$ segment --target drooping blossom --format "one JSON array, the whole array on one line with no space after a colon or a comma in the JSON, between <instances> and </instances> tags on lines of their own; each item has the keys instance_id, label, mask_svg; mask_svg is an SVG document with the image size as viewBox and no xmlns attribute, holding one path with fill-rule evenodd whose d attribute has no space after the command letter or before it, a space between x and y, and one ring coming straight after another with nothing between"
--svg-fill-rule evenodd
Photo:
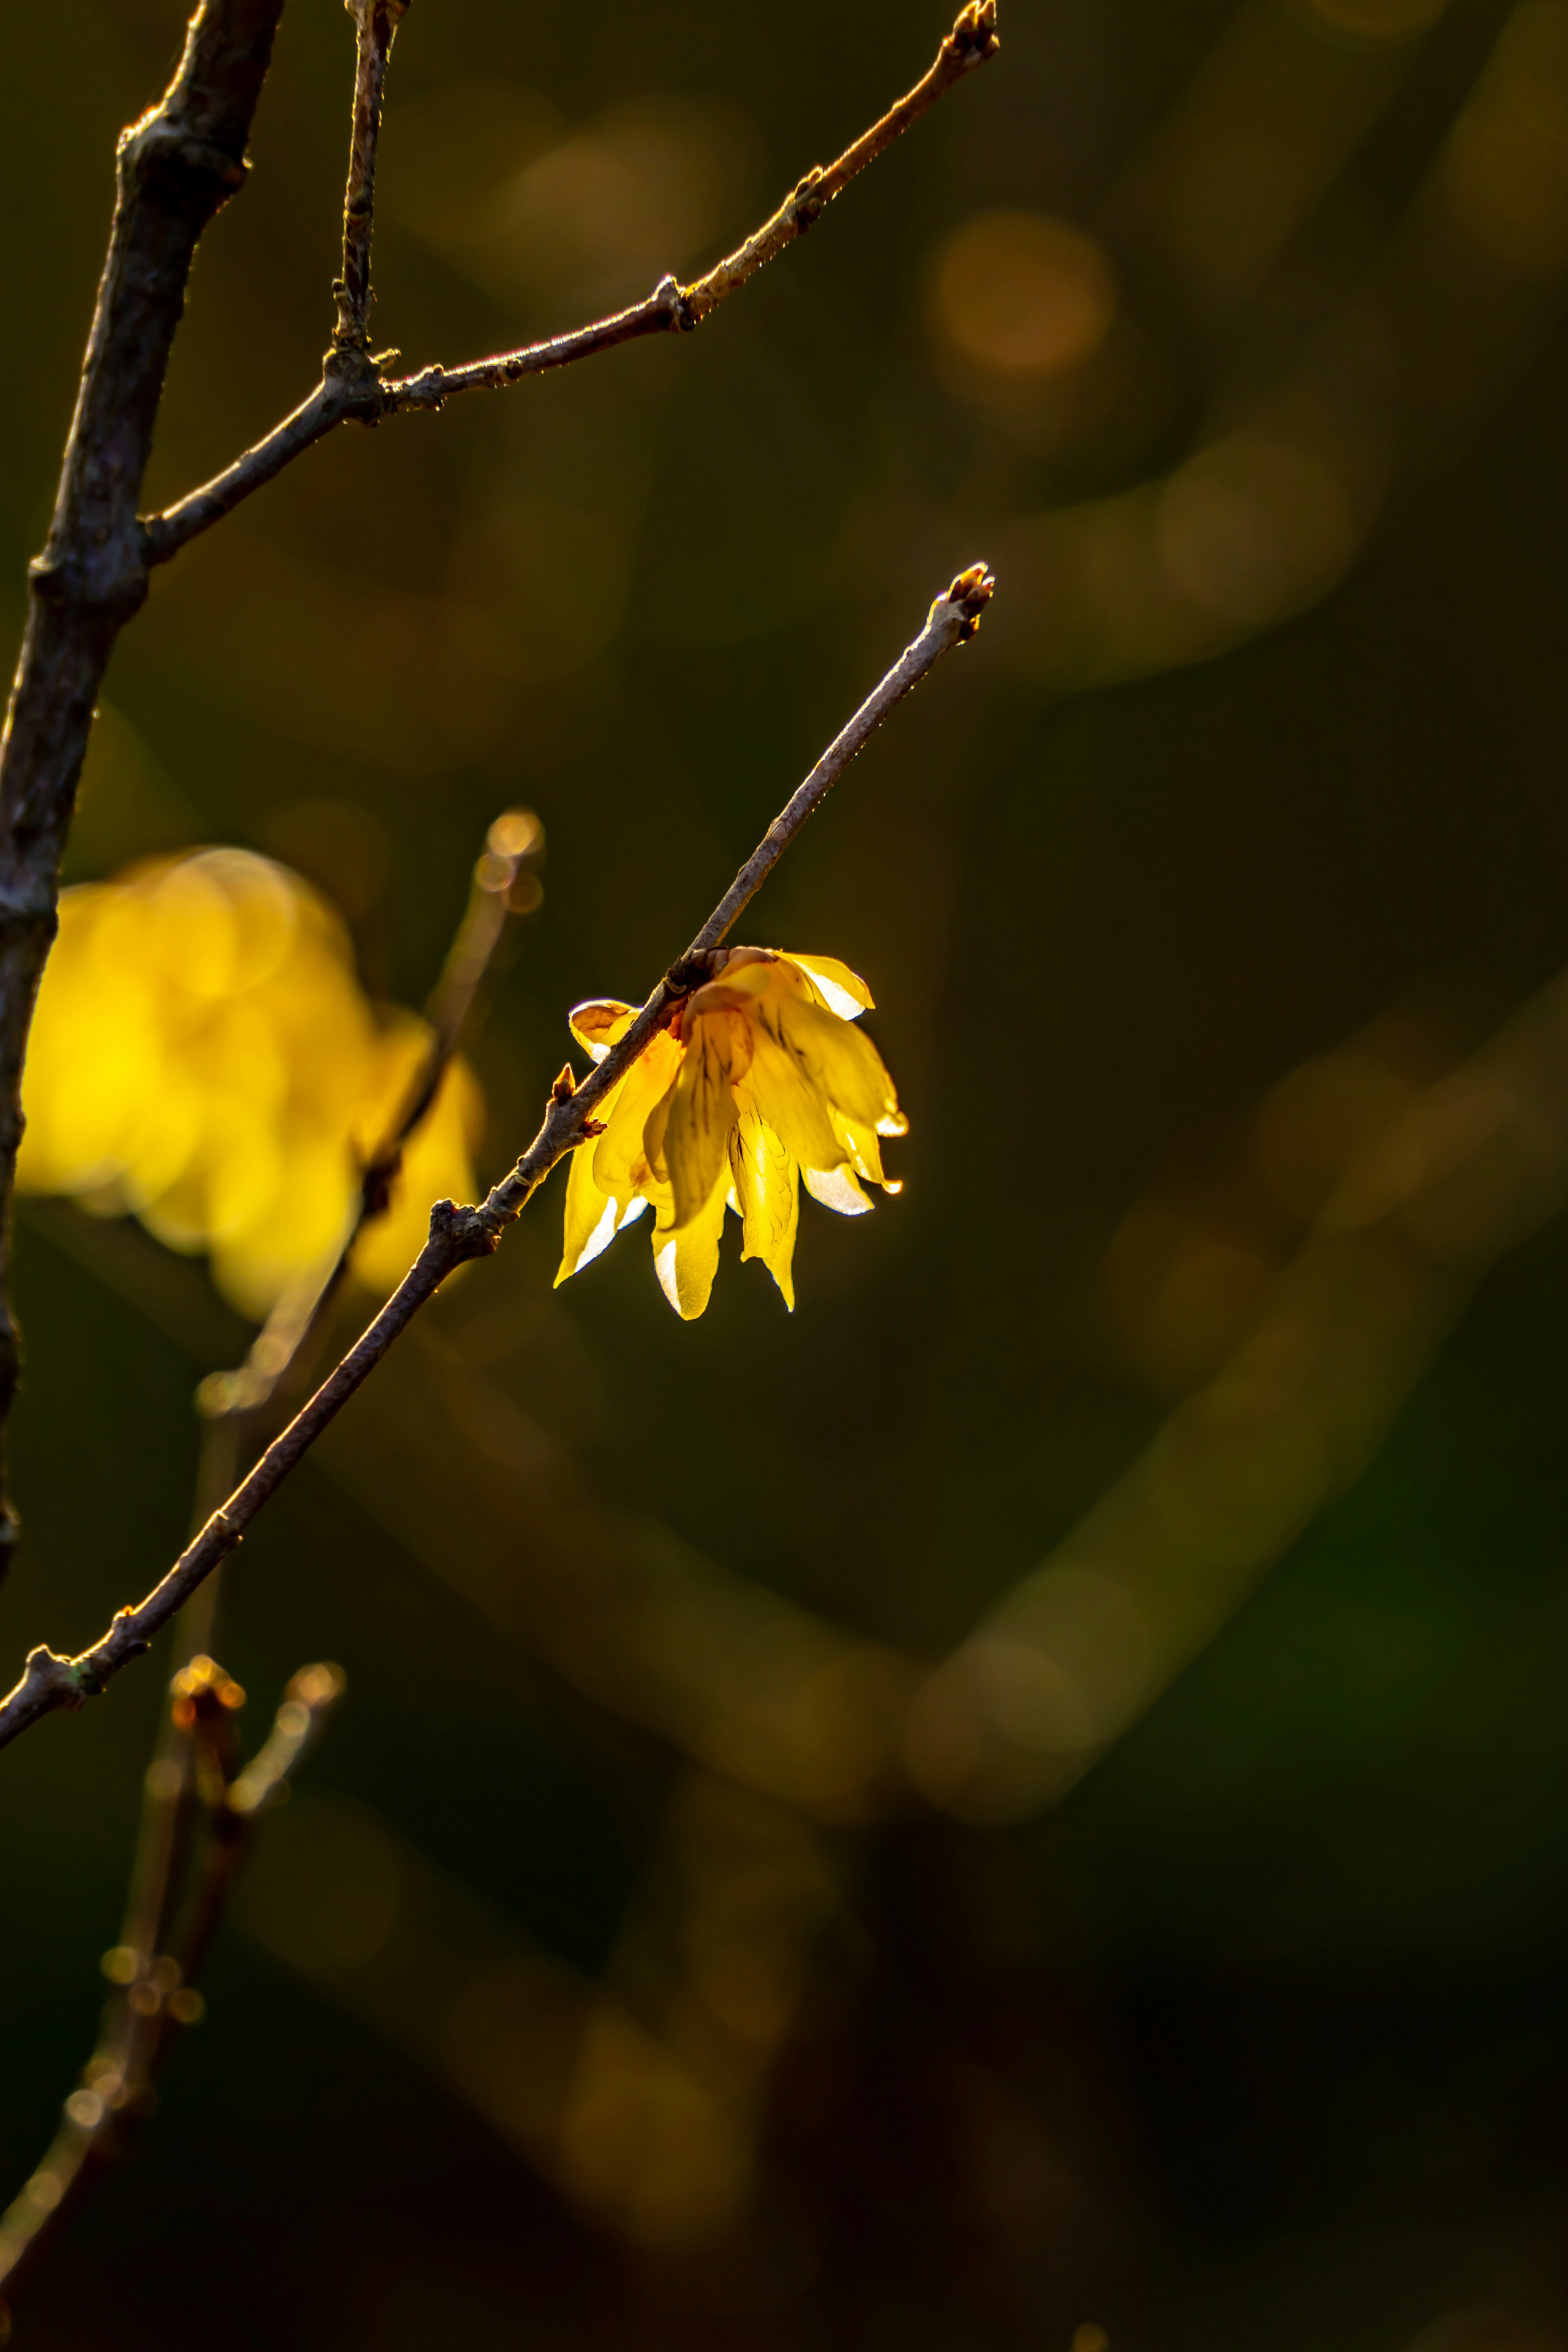
<instances>
[{"instance_id":1,"label":"drooping blossom","mask_svg":"<svg viewBox=\"0 0 1568 2352\"><path fill-rule=\"evenodd\" d=\"M598 1108L605 1130L573 1153L567 1191L564 1248L558 1284L594 1260L622 1228L652 1208L655 1267L666 1297L686 1320L705 1311L714 1278L726 1206L742 1220L743 1258L762 1258L791 1309L800 1184L826 1207L854 1216L870 1209L866 1182L897 1192L882 1169L879 1139L908 1132L891 1080L874 1045L854 1024L873 1001L862 980L834 958L739 947L714 956L712 976L688 994ZM629 1027L637 1009L614 1000L595 1000L574 1009L573 1034L599 1061Z\"/></svg>"}]
</instances>

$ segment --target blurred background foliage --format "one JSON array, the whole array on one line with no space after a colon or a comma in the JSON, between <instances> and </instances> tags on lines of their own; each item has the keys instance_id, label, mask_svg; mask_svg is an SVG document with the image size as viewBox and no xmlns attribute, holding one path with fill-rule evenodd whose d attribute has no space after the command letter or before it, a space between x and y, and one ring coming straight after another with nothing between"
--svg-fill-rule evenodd
<instances>
[{"instance_id":1,"label":"blurred background foliage","mask_svg":"<svg viewBox=\"0 0 1568 2352\"><path fill-rule=\"evenodd\" d=\"M307 1654L342 1658L351 1696L290 1809L269 1826L158 2118L29 2294L20 2336L41 2347L1025 2346L1085 2352L1559 2352L1566 2343L1568 1781L1562 1395L1568 1369L1568 815L1561 785L1568 612L1568 4L1556 0L1033 0L1004 19L1005 49L702 333L328 444L179 560L117 653L70 856L77 882L204 844L277 859L338 914L355 1019L425 1000L498 809L538 809L550 863L471 1047L487 1181L530 1135L576 998L644 991L942 583L983 553L1002 583L981 638L889 727L770 886L748 935L845 957L875 989L874 1029L911 1117L903 1198L850 1228L806 1205L791 1320L761 1268L725 1265L705 1320L678 1325L630 1244L552 1295L561 1201L546 1194L493 1263L456 1283L266 1516L230 1581L218 1650L260 1703ZM924 68L946 17L887 0L828 19L675 0L419 0L394 56L377 236L378 341L448 362L553 330L711 257ZM122 1217L41 1198L22 1211L24 1559L4 1604L12 1643L80 1644L173 1556L189 1508L197 1379L243 1354L258 1297ZM7 292L0 612L16 636L25 560L41 542L107 221L113 136L160 89L180 30L165 0L66 0L0 17L0 279ZM351 37L331 0L293 0L256 130L254 182L201 247L149 496L189 488L304 394L327 334ZM160 1694L153 1667L5 1759L0 2160L22 2181L90 2043Z\"/></svg>"}]
</instances>

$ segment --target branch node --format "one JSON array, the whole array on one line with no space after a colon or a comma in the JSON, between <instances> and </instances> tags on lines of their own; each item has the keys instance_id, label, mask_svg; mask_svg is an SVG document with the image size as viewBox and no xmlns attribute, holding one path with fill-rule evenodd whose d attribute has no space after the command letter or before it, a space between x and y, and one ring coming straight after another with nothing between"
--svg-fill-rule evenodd
<instances>
[{"instance_id":1,"label":"branch node","mask_svg":"<svg viewBox=\"0 0 1568 2352\"><path fill-rule=\"evenodd\" d=\"M46 1708L79 1709L89 1693L76 1662L40 1644L26 1655L22 1688L26 1703L43 1702Z\"/></svg>"},{"instance_id":2,"label":"branch node","mask_svg":"<svg viewBox=\"0 0 1568 2352\"><path fill-rule=\"evenodd\" d=\"M820 216L828 200L826 196L814 194L825 176L824 167L813 166L803 177L792 194L791 203L795 222L798 232L803 235Z\"/></svg>"},{"instance_id":3,"label":"branch node","mask_svg":"<svg viewBox=\"0 0 1568 2352\"><path fill-rule=\"evenodd\" d=\"M722 957L717 950L689 952L668 969L664 977L664 986L671 996L684 996L713 977Z\"/></svg>"},{"instance_id":4,"label":"branch node","mask_svg":"<svg viewBox=\"0 0 1568 2352\"><path fill-rule=\"evenodd\" d=\"M28 564L28 581L33 593L40 603L56 609L73 607L100 614L118 628L133 617L146 599L149 584L142 530L134 524L127 546L122 538L64 555L47 551Z\"/></svg>"},{"instance_id":5,"label":"branch node","mask_svg":"<svg viewBox=\"0 0 1568 2352\"><path fill-rule=\"evenodd\" d=\"M430 1213L428 1246L438 1248L455 1265L494 1254L499 1236L478 1207L457 1204L448 1199L434 1202Z\"/></svg>"},{"instance_id":6,"label":"branch node","mask_svg":"<svg viewBox=\"0 0 1568 2352\"><path fill-rule=\"evenodd\" d=\"M192 135L177 118L172 119L159 108L122 131L117 147L117 162L123 179L159 180L174 183L217 182L217 190L203 190L206 200L217 205L244 184L249 168L245 160L209 142Z\"/></svg>"},{"instance_id":7,"label":"branch node","mask_svg":"<svg viewBox=\"0 0 1568 2352\"><path fill-rule=\"evenodd\" d=\"M362 346L351 341L339 341L336 334L322 360L323 383L333 395L342 414L348 419L368 425L378 423L384 405L382 383L377 366Z\"/></svg>"},{"instance_id":8,"label":"branch node","mask_svg":"<svg viewBox=\"0 0 1568 2352\"><path fill-rule=\"evenodd\" d=\"M671 273L665 273L653 290L652 300L666 315L666 324L669 331L690 332L699 325L700 320L687 298L687 291Z\"/></svg>"}]
</instances>

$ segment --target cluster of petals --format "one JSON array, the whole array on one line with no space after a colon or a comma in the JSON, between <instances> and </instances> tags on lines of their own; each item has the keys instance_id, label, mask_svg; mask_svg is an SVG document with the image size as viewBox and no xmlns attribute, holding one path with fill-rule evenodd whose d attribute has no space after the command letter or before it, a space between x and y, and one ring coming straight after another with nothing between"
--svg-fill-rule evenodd
<instances>
[{"instance_id":1,"label":"cluster of petals","mask_svg":"<svg viewBox=\"0 0 1568 2352\"><path fill-rule=\"evenodd\" d=\"M899 1191L884 1175L879 1139L908 1132L890 1078L876 1048L854 1024L873 1001L863 982L836 959L739 947L716 959L711 978L690 992L599 1107L604 1131L571 1156L560 1283L599 1255L619 1230L652 1207L654 1264L664 1295L686 1320L704 1312L714 1279L726 1207L742 1220L743 1258L761 1258L793 1310L793 1258L798 1222L800 1181L823 1205L853 1216L871 1208L864 1182ZM601 1060L631 1024L636 1007L598 999L574 1008L572 1032L595 1060Z\"/></svg>"},{"instance_id":2,"label":"cluster of petals","mask_svg":"<svg viewBox=\"0 0 1568 2352\"><path fill-rule=\"evenodd\" d=\"M229 847L146 860L111 880L76 887L61 894L59 934L42 982L23 1090L26 1126L16 1176L23 1192L69 1195L100 1215L133 1214L169 1247L206 1255L216 1286L242 1313L259 1318L290 1283L311 1276L340 1246L358 1203L362 1166L400 1109L427 1050L428 1028L411 1013L372 1003L359 985L350 940L337 914L293 872L271 860ZM433 1109L412 1141L388 1215L367 1228L355 1256L355 1276L368 1286L390 1290L420 1248L434 1197L468 1198L482 1098L467 1067L454 1063Z\"/></svg>"}]
</instances>

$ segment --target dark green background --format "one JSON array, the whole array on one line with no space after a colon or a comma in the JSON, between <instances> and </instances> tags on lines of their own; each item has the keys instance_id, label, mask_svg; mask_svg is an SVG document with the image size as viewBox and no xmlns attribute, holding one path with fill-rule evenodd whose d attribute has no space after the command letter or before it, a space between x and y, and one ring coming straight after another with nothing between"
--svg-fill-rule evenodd
<instances>
[{"instance_id":1,"label":"dark green background","mask_svg":"<svg viewBox=\"0 0 1568 2352\"><path fill-rule=\"evenodd\" d=\"M1568 1589L1563 1580L1568 1248L1554 1223L1499 1265L1365 1475L1153 1711L1056 1812L1009 1830L908 1814L854 1852L850 1921L827 1948L769 2130L769 2197L808 2218L809 2257L772 2296L707 2305L596 2236L497 2136L367 2030L231 1936L215 1958L210 2021L182 2054L133 2162L101 2190L18 2311L18 2340L47 2350L264 2345L1062 2347L1081 2321L1108 2330L1114 2352L1386 2352L1460 2310L1503 2314L1461 2352L1568 2342ZM871 979L877 1033L912 1119L905 1192L867 1225L806 1212L792 1321L758 1269L726 1260L709 1315L685 1328L668 1314L638 1236L542 1312L559 1209L546 1199L492 1267L517 1345L491 1349L503 1393L574 1454L595 1499L647 1510L710 1555L842 1624L936 1657L1039 1560L1158 1426L1166 1406L1104 1340L1093 1300L1107 1244L1133 1204L1172 1170L1222 1162L1259 1095L1415 994L1476 1035L1560 969L1568 940L1568 350L1547 289L1533 342L1446 444L1404 482L1369 550L1320 605L1203 667L1058 695L1033 685L1016 646L1048 613L993 630L905 711L769 889L751 935L841 955ZM1117 191L1228 13L1197 0L1013 0L1001 57L700 334L496 396L336 437L163 578L116 656L108 692L163 773L79 872L175 837L273 847L301 801L341 799L384 831L390 877L360 925L365 971L405 1003L426 990L498 808L525 801L548 827L547 898L495 990L477 1057L492 1107L483 1174L514 1151L565 1045L563 1008L588 992L638 994L710 902L936 589L1017 520L1173 463L1392 231L1503 20L1493 0L1455 0L1323 209L1281 291L1220 328L1128 230ZM377 1807L416 1845L573 1966L607 1954L653 1848L677 1761L494 1641L474 1613L308 1465L254 1535L234 1585L224 1661L260 1699L307 1654L342 1659L352 1698L310 1777ZM922 68L942 7L868 0L850 12L679 0L419 0L399 35L376 248L377 338L448 362L570 322L569 296L490 299L404 225L398 110L463 78L512 79L544 93L567 126L645 92L709 100L740 122L728 227L736 232ZM219 1309L126 1238L155 1317L95 1276L56 1222L24 1220L18 1294L29 1346L16 1480L26 1554L3 1604L9 1654L88 1640L180 1542L195 1448L190 1392L244 1341ZM110 204L117 129L152 99L178 43L163 0L12 0L0 15L0 621L18 628L25 559L41 543ZM157 500L200 479L305 394L330 321L351 30L330 0L292 0L253 139L256 170L201 248L149 488ZM91 2041L159 1676L33 1734L0 1768L0 2200L21 2182ZM1142 421L1063 443L965 398L925 322L931 257L969 215L1013 204L1098 223L1146 352ZM535 541L507 570L506 501L550 499L600 518L629 553L624 617L575 675L500 682L479 720L450 730L454 670L406 617L468 592L525 636L569 538ZM975 2184L1024 2135L1017 2198L987 2204ZM340 634L363 583L404 635ZM269 622L268 599L326 583L318 617Z\"/></svg>"}]
</instances>

